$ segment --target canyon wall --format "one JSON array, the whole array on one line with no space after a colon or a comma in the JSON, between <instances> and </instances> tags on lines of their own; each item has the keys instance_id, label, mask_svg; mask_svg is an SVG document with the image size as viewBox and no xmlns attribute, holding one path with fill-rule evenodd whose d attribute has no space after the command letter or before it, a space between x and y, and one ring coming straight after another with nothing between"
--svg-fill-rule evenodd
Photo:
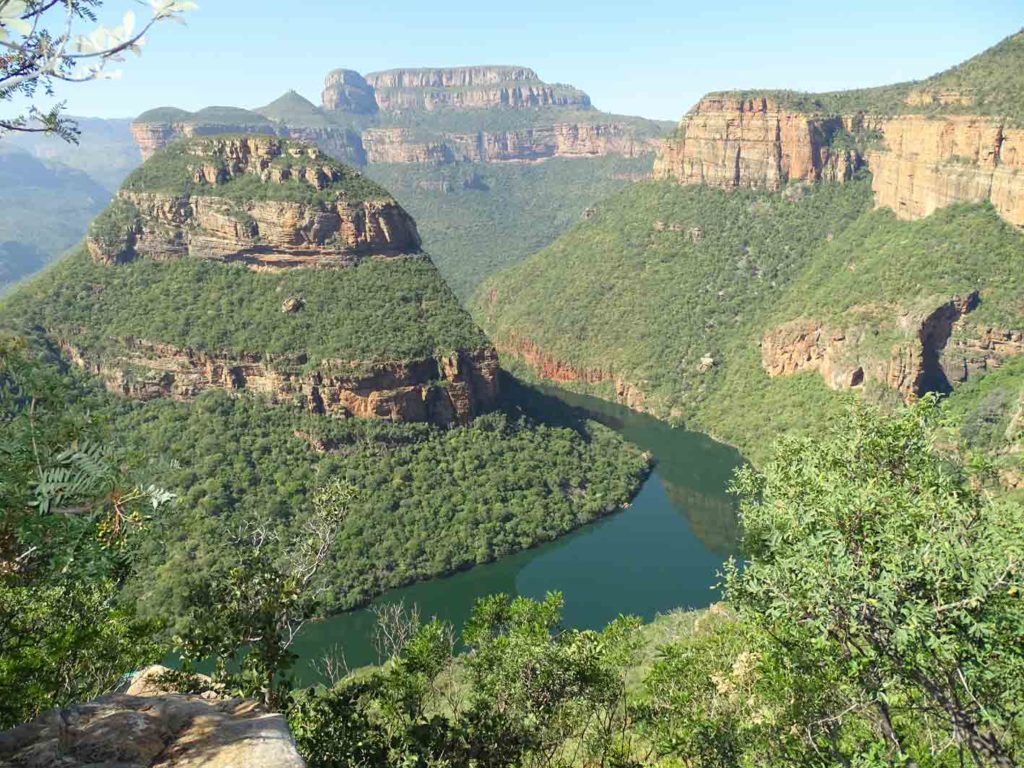
<instances>
[{"instance_id":1,"label":"canyon wall","mask_svg":"<svg viewBox=\"0 0 1024 768\"><path fill-rule=\"evenodd\" d=\"M879 117L859 113L837 117L783 109L772 97L707 96L683 119L675 136L666 142L655 163L655 177L674 179L684 184L704 184L724 188L777 189L790 182L846 181L860 166L872 172L876 206L891 208L900 219L918 219L954 202L990 202L1009 223L1024 228L1024 131L993 118L960 115Z\"/></svg>"},{"instance_id":2,"label":"canyon wall","mask_svg":"<svg viewBox=\"0 0 1024 768\"><path fill-rule=\"evenodd\" d=\"M535 161L558 157L592 157L612 154L633 157L652 152L657 146L657 141L640 138L619 123L596 124L560 123L553 125L505 132L443 133L429 140L417 139L415 131L399 128L382 128L365 130L362 137L367 161L373 163L430 163L441 164L457 162L488 163L493 162Z\"/></svg>"},{"instance_id":3,"label":"canyon wall","mask_svg":"<svg viewBox=\"0 0 1024 768\"><path fill-rule=\"evenodd\" d=\"M684 184L702 184L725 188L741 187L774 190L792 181L848 180L863 161L855 149L839 149L832 146L837 136L863 128L863 122L850 118L819 118L782 110L772 99L713 96L704 99L685 117L675 136L666 141L656 160L654 173L657 178L672 178Z\"/></svg>"},{"instance_id":4,"label":"canyon wall","mask_svg":"<svg viewBox=\"0 0 1024 768\"><path fill-rule=\"evenodd\" d=\"M352 164L383 163L528 162L557 157L585 157L615 154L630 156L655 152L658 142L654 137L661 130L646 121L605 116L593 109L588 95L572 86L543 83L534 71L523 67L460 67L441 69L400 69L364 75L343 68L327 74L318 108L292 91L267 107L251 112L218 108L192 113L166 108L142 114L131 128L144 159L176 139L218 134L261 133L316 143L327 154Z\"/></svg>"},{"instance_id":5,"label":"canyon wall","mask_svg":"<svg viewBox=\"0 0 1024 768\"><path fill-rule=\"evenodd\" d=\"M424 422L445 426L467 423L475 416L496 406L498 395L498 355L491 347L416 360L384 363L330 360L311 362L302 354L283 356L213 352L132 338L111 340L116 349L99 357L68 339L59 341L62 349L76 365L99 377L110 392L135 399L148 400L164 397L180 400L190 399L207 390L247 391L268 397L272 402L297 404L311 412L335 417Z\"/></svg>"},{"instance_id":6,"label":"canyon wall","mask_svg":"<svg viewBox=\"0 0 1024 768\"><path fill-rule=\"evenodd\" d=\"M431 111L443 108L468 109L516 109L548 106L590 108L590 100L586 93L570 86L546 84L532 70L522 67L459 67L439 69L399 69L368 74L365 79L374 92L378 109L384 112L411 110Z\"/></svg>"},{"instance_id":7,"label":"canyon wall","mask_svg":"<svg viewBox=\"0 0 1024 768\"><path fill-rule=\"evenodd\" d=\"M888 313L891 320L881 323L865 318L861 312L851 310L841 322L826 324L813 319L803 318L786 323L768 332L761 341L762 366L770 377L807 372L818 372L831 389L849 389L870 382L877 382L897 391L908 401L931 391L948 392L953 384L999 366L1007 357L1024 354L1024 332L981 326L971 322L969 313L979 304L978 293L957 296L925 312L906 312L893 307ZM891 344L879 346L879 334L893 339Z\"/></svg>"}]
</instances>

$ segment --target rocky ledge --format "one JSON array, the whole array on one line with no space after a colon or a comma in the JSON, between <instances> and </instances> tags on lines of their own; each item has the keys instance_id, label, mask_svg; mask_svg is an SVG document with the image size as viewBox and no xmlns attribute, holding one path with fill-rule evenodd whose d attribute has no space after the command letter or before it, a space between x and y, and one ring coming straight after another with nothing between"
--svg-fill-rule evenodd
<instances>
[{"instance_id":1,"label":"rocky ledge","mask_svg":"<svg viewBox=\"0 0 1024 768\"><path fill-rule=\"evenodd\" d=\"M303 355L283 356L220 353L128 338L112 342L116 349L100 358L64 339L59 345L75 364L100 378L110 392L143 401L164 397L187 401L210 388L264 395L274 403L296 404L313 413L342 418L352 417L400 422L427 422L442 426L464 425L477 415L493 408L498 400L499 385L497 353L491 347L416 360L392 362L360 362L329 360L312 363Z\"/></svg>"},{"instance_id":2,"label":"rocky ledge","mask_svg":"<svg viewBox=\"0 0 1024 768\"><path fill-rule=\"evenodd\" d=\"M313 145L259 135L195 139L174 145L152 158L128 178L112 205L92 225L86 244L95 261L114 264L142 257L165 260L188 256L226 261L241 261L258 268L317 267L347 267L366 257L419 257L420 241L413 219L382 189L352 170L325 156Z\"/></svg>"},{"instance_id":3,"label":"rocky ledge","mask_svg":"<svg viewBox=\"0 0 1024 768\"><path fill-rule=\"evenodd\" d=\"M104 695L90 702L52 711L36 720L0 734L0 765L21 768L200 768L304 768L283 715L265 712L255 701L167 693L151 683L153 667L124 694Z\"/></svg>"}]
</instances>

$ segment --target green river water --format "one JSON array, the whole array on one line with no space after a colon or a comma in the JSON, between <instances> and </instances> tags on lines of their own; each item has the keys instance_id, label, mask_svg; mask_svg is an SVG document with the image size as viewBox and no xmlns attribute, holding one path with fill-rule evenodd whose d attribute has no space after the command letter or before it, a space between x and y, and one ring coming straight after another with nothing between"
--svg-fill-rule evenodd
<instances>
[{"instance_id":1,"label":"green river water","mask_svg":"<svg viewBox=\"0 0 1024 768\"><path fill-rule=\"evenodd\" d=\"M422 619L436 617L461 627L478 597L500 592L539 598L552 591L564 593L566 626L597 629L624 612L648 620L660 612L679 607L704 608L716 599L714 587L722 562L736 549L737 529L734 500L725 492L732 470L742 461L738 452L703 435L674 429L661 421L600 400L548 387L536 389L513 384L524 407L538 417L563 424L586 417L603 423L655 457L655 468L628 509L545 545L447 577L434 579L383 594L370 607L341 614L305 626L293 646L300 659L294 670L297 683L307 685L320 681L312 663L327 654L343 657L350 668L376 663L373 605L403 601L406 606L416 605Z\"/></svg>"}]
</instances>

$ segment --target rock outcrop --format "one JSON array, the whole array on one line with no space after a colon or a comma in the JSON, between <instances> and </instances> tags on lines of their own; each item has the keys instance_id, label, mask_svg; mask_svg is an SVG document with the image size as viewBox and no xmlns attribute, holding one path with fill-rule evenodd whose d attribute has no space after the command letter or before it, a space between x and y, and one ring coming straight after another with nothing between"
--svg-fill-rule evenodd
<instances>
[{"instance_id":1,"label":"rock outcrop","mask_svg":"<svg viewBox=\"0 0 1024 768\"><path fill-rule=\"evenodd\" d=\"M400 422L425 422L446 426L468 423L474 417L497 405L499 368L496 351L490 347L423 359L387 363L331 360L309 361L305 355L275 356L256 354L233 355L131 338L112 340L102 357L76 346L73 340L63 339L59 345L75 364L100 378L111 392L142 401L165 397L180 400L190 399L209 389L261 394L274 403L297 404L313 413L342 418L352 417Z\"/></svg>"},{"instance_id":2,"label":"rock outcrop","mask_svg":"<svg viewBox=\"0 0 1024 768\"><path fill-rule=\"evenodd\" d=\"M488 163L493 162L538 161L556 157L589 157L611 155L634 157L652 152L657 146L656 140L639 137L623 125L614 123L600 124L561 123L553 125L515 131L462 133L442 133L429 140L417 139L415 131L399 128L368 129L363 134L363 144L367 161L373 163L428 163L443 164L457 162Z\"/></svg>"},{"instance_id":3,"label":"rock outcrop","mask_svg":"<svg viewBox=\"0 0 1024 768\"><path fill-rule=\"evenodd\" d=\"M315 144L326 154L341 161L363 166L366 161L360 134L348 127L327 125L319 126L291 125L267 121L262 124L207 122L198 114L183 113L177 120L159 120L143 115L131 125L132 136L140 150L143 160L147 160L156 152L177 140L208 136L239 134L261 134Z\"/></svg>"},{"instance_id":4,"label":"rock outcrop","mask_svg":"<svg viewBox=\"0 0 1024 768\"><path fill-rule=\"evenodd\" d=\"M0 734L0 765L21 768L115 768L304 768L305 764L297 751L284 716L266 712L253 700L218 700L194 696L167 694L142 696L114 694L47 713L36 720Z\"/></svg>"},{"instance_id":5,"label":"rock outcrop","mask_svg":"<svg viewBox=\"0 0 1024 768\"><path fill-rule=\"evenodd\" d=\"M175 156L158 159L162 167L182 177L178 188L146 183L146 172L129 178L113 206L94 223L86 243L95 260L113 264L141 257L165 260L188 256L226 261L241 261L258 268L317 267L346 267L366 257L415 257L420 255L420 240L413 221L386 192L322 154L315 146L260 135L193 140L177 148ZM242 198L233 193L239 182L257 178L265 192ZM306 202L295 191L307 190Z\"/></svg>"},{"instance_id":6,"label":"rock outcrop","mask_svg":"<svg viewBox=\"0 0 1024 768\"><path fill-rule=\"evenodd\" d=\"M873 175L873 188L877 205L890 208L902 219L916 219L929 215L937 209L958 202L990 202L1007 221L1024 229L1024 129L1014 129L992 118L952 116L941 118L908 115L881 122L881 131L884 137L884 148L867 152L867 161Z\"/></svg>"},{"instance_id":7,"label":"rock outcrop","mask_svg":"<svg viewBox=\"0 0 1024 768\"><path fill-rule=\"evenodd\" d=\"M897 391L908 401L929 392L948 392L953 383L998 366L1008 357L1024 353L1024 331L1001 330L969 324L968 314L979 304L978 293L953 298L926 312L906 312L891 307L891 321L881 323L864 319L865 309L877 315L877 307L849 311L846 323L824 324L812 319L798 319L782 325L766 334L761 341L762 366L769 376L780 376L812 371L819 373L831 389L849 389L873 381ZM879 350L879 334L894 336L893 344Z\"/></svg>"}]
</instances>

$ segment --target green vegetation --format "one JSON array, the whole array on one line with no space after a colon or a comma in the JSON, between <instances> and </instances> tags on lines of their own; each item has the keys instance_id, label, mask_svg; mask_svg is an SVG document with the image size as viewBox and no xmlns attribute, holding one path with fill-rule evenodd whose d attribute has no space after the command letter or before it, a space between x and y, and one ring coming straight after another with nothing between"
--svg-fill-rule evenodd
<instances>
[{"instance_id":1,"label":"green vegetation","mask_svg":"<svg viewBox=\"0 0 1024 768\"><path fill-rule=\"evenodd\" d=\"M129 670L160 657L155 624L137 620L131 607L119 604L118 592L132 566L133 546L151 516L170 498L152 485L143 488L122 470L121 457L108 447L109 432L91 410L99 402L87 383L56 368L53 354L43 345L3 335L0 339L0 518L0 684L0 728L9 728L52 708L92 697L109 690Z\"/></svg>"},{"instance_id":2,"label":"green vegetation","mask_svg":"<svg viewBox=\"0 0 1024 768\"><path fill-rule=\"evenodd\" d=\"M293 90L286 93L266 106L253 111L272 121L294 127L325 128L331 125L330 119L320 108Z\"/></svg>"},{"instance_id":3,"label":"green vegetation","mask_svg":"<svg viewBox=\"0 0 1024 768\"><path fill-rule=\"evenodd\" d=\"M117 340L127 336L199 349L293 356L304 352L314 366L324 359L351 361L379 361L421 359L439 352L480 348L486 341L427 259L418 258L367 262L345 270L292 270L275 273L257 273L241 265L229 265L188 258L165 264L144 258L114 267L94 263L83 249L13 295L3 307L8 318L20 318L91 349L117 352ZM305 300L300 312L282 313L282 301L295 295Z\"/></svg>"},{"instance_id":4,"label":"green vegetation","mask_svg":"<svg viewBox=\"0 0 1024 768\"><path fill-rule=\"evenodd\" d=\"M370 165L366 172L394 193L416 221L426 249L453 290L465 301L482 280L550 244L561 234L581 220L586 210L651 171L652 156L633 158L612 156L581 159L554 158L539 164L461 164L453 166Z\"/></svg>"},{"instance_id":5,"label":"green vegetation","mask_svg":"<svg viewBox=\"0 0 1024 768\"><path fill-rule=\"evenodd\" d=\"M200 195L224 198L241 202L256 200L277 200L300 203L319 204L337 200L356 202L371 200L391 200L391 194L356 170L322 155L314 163L307 158L290 156L288 149L297 145L294 141L279 139L283 153L271 161L271 168L296 169L304 165L313 165L317 168L329 168L339 177L318 189L311 184L292 178L278 182L266 182L253 173L230 175L218 183L197 184L194 180L195 169L201 164L227 166L213 152L216 142L234 136L225 133L215 139L201 138L176 141L161 150L126 178L122 190L130 192L161 192L177 196Z\"/></svg>"},{"instance_id":6,"label":"green vegetation","mask_svg":"<svg viewBox=\"0 0 1024 768\"><path fill-rule=\"evenodd\" d=\"M1003 40L991 48L961 64L924 80L870 88L823 93L807 93L783 90L732 91L726 94L742 98L770 98L785 109L827 115L851 115L859 113L883 116L906 114L942 115L947 114L985 115L1009 120L1015 125L1024 125L1024 107L1020 98L1024 86L1024 30Z\"/></svg>"},{"instance_id":7,"label":"green vegetation","mask_svg":"<svg viewBox=\"0 0 1024 768\"><path fill-rule=\"evenodd\" d=\"M179 494L178 503L161 517L159 534L140 545L138 559L148 565L133 588L145 610L157 615L186 616L188 595L222 577L237 551L230 541L244 521L266 521L284 534L302 528L309 493L332 478L360 489L339 529L332 557L322 572L321 611L358 606L386 589L489 561L554 538L621 507L646 473L647 458L608 429L585 421L569 427L548 426L513 414L498 413L477 418L470 427L442 430L425 425L333 420L305 414L289 407L270 408L255 400L211 391L189 404L161 401L142 404L122 403L114 422L139 454L151 458L157 481ZM327 453L315 453L309 441L331 447Z\"/></svg>"},{"instance_id":8,"label":"green vegetation","mask_svg":"<svg viewBox=\"0 0 1024 768\"><path fill-rule=\"evenodd\" d=\"M792 319L807 317L842 327L844 322L897 331L896 318L903 313L932 309L953 297L980 289L982 300L967 322L1015 328L1023 286L1021 280L1022 237L987 205L955 205L917 222L900 222L888 211L872 211L869 183L863 180L844 185L792 186L783 194L717 190L658 182L637 184L599 205L597 215L519 265L483 283L475 298L475 313L499 347L530 339L546 353L582 370L609 370L640 388L647 409L678 424L695 425L736 444L755 461L762 459L775 434L816 429L840 402L815 373L771 379L762 370L758 343L766 332ZM893 338L868 336L866 353L888 356ZM589 387L596 395L614 397L610 384ZM701 372L702 357L711 356L715 364Z\"/></svg>"},{"instance_id":9,"label":"green vegetation","mask_svg":"<svg viewBox=\"0 0 1024 768\"><path fill-rule=\"evenodd\" d=\"M972 487L971 478L933 449L935 404L928 401L892 420L864 408L850 410L815 440L783 440L761 474L748 468L736 475L745 529L746 567L727 567L724 602L700 614L671 614L644 628L623 617L598 633L562 629L557 594L539 602L498 596L481 600L462 636L465 653L453 654L453 632L435 621L422 624L402 607L381 611L383 664L352 673L333 685L296 693L288 716L300 748L315 768L356 764L571 766L575 765L744 766L1001 766L1017 766L1024 732L1020 722L1024 647L1020 642L1024 507L993 501Z\"/></svg>"}]
</instances>

